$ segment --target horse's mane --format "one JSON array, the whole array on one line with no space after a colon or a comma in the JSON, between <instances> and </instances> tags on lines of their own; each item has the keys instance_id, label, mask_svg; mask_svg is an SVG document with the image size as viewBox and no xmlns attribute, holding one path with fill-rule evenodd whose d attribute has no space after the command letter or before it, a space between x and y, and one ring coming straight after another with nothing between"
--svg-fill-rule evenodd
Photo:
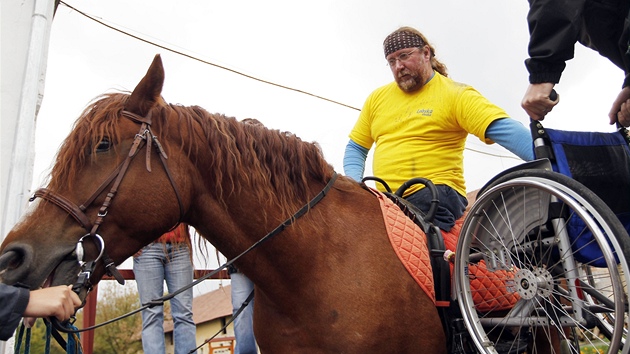
<instances>
[{"instance_id":1,"label":"horse's mane","mask_svg":"<svg viewBox=\"0 0 630 354\"><path fill-rule=\"evenodd\" d=\"M179 142L179 148L197 160L210 168L204 173L216 187L215 196L220 201L243 188L248 188L260 202L280 208L291 215L295 210L313 196L308 187L314 182L326 183L333 173L333 167L326 162L319 146L315 143L304 142L292 133L269 129L260 124L239 121L221 114L212 114L198 106L186 106L162 103L152 111L153 129L168 153L172 149L176 149L175 143ZM121 118L121 113L129 95L125 93L110 93L96 98L83 112L75 123L71 134L67 137L59 151L51 176L50 189L57 189L63 184L65 188L72 188L68 184L76 178L77 171L87 163L101 140L106 137L116 145L120 140L120 123L127 118ZM124 156L128 151L116 151ZM173 139L174 134L179 136L179 141Z\"/></svg>"}]
</instances>

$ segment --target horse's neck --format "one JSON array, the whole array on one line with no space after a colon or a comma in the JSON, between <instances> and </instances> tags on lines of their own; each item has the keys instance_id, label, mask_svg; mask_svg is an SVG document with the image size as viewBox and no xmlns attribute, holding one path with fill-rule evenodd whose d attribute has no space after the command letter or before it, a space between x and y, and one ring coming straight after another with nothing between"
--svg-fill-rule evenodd
<instances>
[{"instance_id":1,"label":"horse's neck","mask_svg":"<svg viewBox=\"0 0 630 354\"><path fill-rule=\"evenodd\" d=\"M245 195L232 201L227 200L225 204L211 198L200 198L193 207L191 224L196 227L198 231L222 253L229 258L233 258L251 246L266 235L269 231L279 225L275 219L269 220L272 215L262 213L260 206L250 203Z\"/></svg>"}]
</instances>

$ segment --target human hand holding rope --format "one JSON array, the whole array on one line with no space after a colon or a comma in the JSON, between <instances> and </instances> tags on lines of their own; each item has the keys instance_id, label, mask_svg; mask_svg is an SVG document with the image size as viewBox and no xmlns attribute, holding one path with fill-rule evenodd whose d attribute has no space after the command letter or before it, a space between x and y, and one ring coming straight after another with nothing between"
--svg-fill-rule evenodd
<instances>
[{"instance_id":1,"label":"human hand holding rope","mask_svg":"<svg viewBox=\"0 0 630 354\"><path fill-rule=\"evenodd\" d=\"M80 299L76 293L72 291L72 286L61 285L61 286L50 287L31 291L28 304L23 314L25 323L32 325L36 318L45 317L54 317L61 321L65 321L71 318L82 303Z\"/></svg>"}]
</instances>

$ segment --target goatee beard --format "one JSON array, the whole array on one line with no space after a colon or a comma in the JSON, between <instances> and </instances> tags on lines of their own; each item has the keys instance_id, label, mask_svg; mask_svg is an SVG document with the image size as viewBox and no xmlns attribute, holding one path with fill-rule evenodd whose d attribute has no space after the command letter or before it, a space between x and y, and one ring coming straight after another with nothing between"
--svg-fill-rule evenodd
<instances>
[{"instance_id":1,"label":"goatee beard","mask_svg":"<svg viewBox=\"0 0 630 354\"><path fill-rule=\"evenodd\" d=\"M409 77L405 79L398 79L397 82L399 88L405 92L412 92L418 89L419 87L418 82L415 77Z\"/></svg>"}]
</instances>

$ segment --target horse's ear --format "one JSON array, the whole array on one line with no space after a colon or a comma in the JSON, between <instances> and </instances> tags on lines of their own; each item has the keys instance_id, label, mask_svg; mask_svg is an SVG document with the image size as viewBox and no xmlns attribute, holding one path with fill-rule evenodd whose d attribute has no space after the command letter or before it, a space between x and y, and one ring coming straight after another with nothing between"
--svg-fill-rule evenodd
<instances>
[{"instance_id":1,"label":"horse's ear","mask_svg":"<svg viewBox=\"0 0 630 354\"><path fill-rule=\"evenodd\" d=\"M161 100L161 93L164 81L164 70L161 58L159 54L157 54L143 79L140 82L133 91L126 104L124 109L144 117L154 105Z\"/></svg>"}]
</instances>

